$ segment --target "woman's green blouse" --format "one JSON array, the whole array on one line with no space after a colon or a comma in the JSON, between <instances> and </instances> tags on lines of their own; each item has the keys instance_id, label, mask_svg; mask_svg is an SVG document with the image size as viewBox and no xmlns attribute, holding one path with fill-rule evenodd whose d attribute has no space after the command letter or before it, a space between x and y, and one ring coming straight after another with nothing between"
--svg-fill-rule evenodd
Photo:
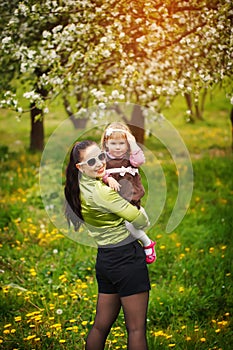
<instances>
[{"instance_id":1,"label":"woman's green blouse","mask_svg":"<svg viewBox=\"0 0 233 350\"><path fill-rule=\"evenodd\" d=\"M83 174L80 180L81 203L83 219L89 230L90 234L94 239L98 245L104 246L102 245L116 244L128 237L130 233L125 226L125 220L130 222L138 229L142 229L147 226L147 219L142 212L132 205L126 200L100 180L88 177Z\"/></svg>"}]
</instances>

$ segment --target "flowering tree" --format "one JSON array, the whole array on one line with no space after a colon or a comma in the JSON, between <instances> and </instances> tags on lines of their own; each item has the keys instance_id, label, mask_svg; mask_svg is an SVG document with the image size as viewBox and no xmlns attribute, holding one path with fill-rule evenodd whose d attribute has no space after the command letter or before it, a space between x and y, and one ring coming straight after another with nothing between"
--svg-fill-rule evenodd
<instances>
[{"instance_id":1,"label":"flowering tree","mask_svg":"<svg viewBox=\"0 0 233 350\"><path fill-rule=\"evenodd\" d=\"M9 12L1 36L2 47L1 51L0 66L4 67L7 61L13 70L29 82L30 87L23 96L41 113L47 111L48 101L60 94L64 96L67 110L71 115L71 107L77 111L76 116L81 116L89 105L96 105L104 109L107 104L129 101L146 107L158 114L165 108L170 106L175 96L180 93L192 99L196 105L200 94L220 82L225 84L230 98L232 93L232 86L229 82L233 72L232 61L233 53L232 30L233 6L231 0L135 0L127 2L123 0L95 1L59 0L25 1L14 1L14 11ZM2 106L9 105L21 112L17 99L12 94L12 89L8 87L4 91ZM145 116L137 110L130 121L135 125L144 128ZM95 122L96 114L91 117ZM192 117L190 109L188 116Z\"/></svg>"}]
</instances>

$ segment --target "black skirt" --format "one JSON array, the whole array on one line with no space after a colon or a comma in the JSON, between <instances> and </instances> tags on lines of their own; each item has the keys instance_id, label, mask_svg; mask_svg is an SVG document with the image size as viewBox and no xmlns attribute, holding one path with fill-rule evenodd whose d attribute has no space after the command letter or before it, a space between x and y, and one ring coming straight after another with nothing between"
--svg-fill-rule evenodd
<instances>
[{"instance_id":1,"label":"black skirt","mask_svg":"<svg viewBox=\"0 0 233 350\"><path fill-rule=\"evenodd\" d=\"M96 264L96 276L98 284L98 289L99 293L112 294L118 294L122 297L140 293L151 290L148 271L145 259L145 255L142 245L137 241L121 246L113 248L98 248Z\"/></svg>"}]
</instances>

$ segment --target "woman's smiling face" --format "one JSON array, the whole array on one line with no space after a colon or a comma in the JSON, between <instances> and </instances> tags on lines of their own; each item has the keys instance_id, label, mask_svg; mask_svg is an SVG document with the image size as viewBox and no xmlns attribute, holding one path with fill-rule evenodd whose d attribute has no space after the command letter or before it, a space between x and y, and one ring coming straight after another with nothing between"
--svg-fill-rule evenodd
<instances>
[{"instance_id":1,"label":"woman's smiling face","mask_svg":"<svg viewBox=\"0 0 233 350\"><path fill-rule=\"evenodd\" d=\"M76 167L83 173L92 178L101 178L103 177L105 173L106 163L105 156L98 146L96 145L92 145L85 149L85 150L81 151L81 156L82 158L80 163L76 164Z\"/></svg>"}]
</instances>

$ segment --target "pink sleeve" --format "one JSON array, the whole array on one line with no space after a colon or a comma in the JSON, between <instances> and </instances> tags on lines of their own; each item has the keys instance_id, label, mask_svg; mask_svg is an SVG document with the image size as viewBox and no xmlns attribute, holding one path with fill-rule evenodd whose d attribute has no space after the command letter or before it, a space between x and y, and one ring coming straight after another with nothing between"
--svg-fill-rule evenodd
<instances>
[{"instance_id":1,"label":"pink sleeve","mask_svg":"<svg viewBox=\"0 0 233 350\"><path fill-rule=\"evenodd\" d=\"M135 152L133 152L130 156L130 162L132 166L137 167L138 167L144 163L145 163L145 157L143 152L140 148Z\"/></svg>"}]
</instances>

